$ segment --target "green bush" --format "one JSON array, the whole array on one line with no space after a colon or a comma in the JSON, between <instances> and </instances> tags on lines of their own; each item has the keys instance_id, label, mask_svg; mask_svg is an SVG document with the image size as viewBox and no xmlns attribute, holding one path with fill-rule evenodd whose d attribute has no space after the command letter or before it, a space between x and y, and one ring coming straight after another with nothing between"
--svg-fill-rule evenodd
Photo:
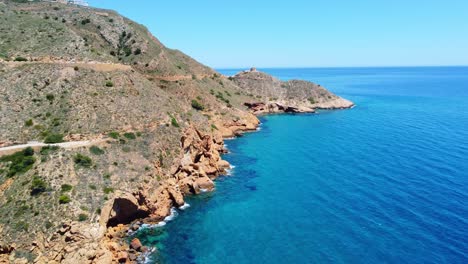
<instances>
[{"instance_id":1,"label":"green bush","mask_svg":"<svg viewBox=\"0 0 468 264\"><path fill-rule=\"evenodd\" d=\"M194 99L194 100L191 101L191 106L195 109L199 111L200 111L204 110L204 106L201 103Z\"/></svg>"},{"instance_id":2,"label":"green bush","mask_svg":"<svg viewBox=\"0 0 468 264\"><path fill-rule=\"evenodd\" d=\"M44 141L45 143L50 144L60 143L64 141L63 139L64 135L60 134L51 134L47 135Z\"/></svg>"},{"instance_id":3,"label":"green bush","mask_svg":"<svg viewBox=\"0 0 468 264\"><path fill-rule=\"evenodd\" d=\"M29 224L24 221L18 221L15 225L15 229L19 231L28 231L29 227Z\"/></svg>"},{"instance_id":4,"label":"green bush","mask_svg":"<svg viewBox=\"0 0 468 264\"><path fill-rule=\"evenodd\" d=\"M89 187L91 190L96 190L97 189L96 185L92 184L90 184Z\"/></svg>"},{"instance_id":5,"label":"green bush","mask_svg":"<svg viewBox=\"0 0 468 264\"><path fill-rule=\"evenodd\" d=\"M79 213L78 221L82 222L88 220L88 215L83 213L81 213L80 215Z\"/></svg>"},{"instance_id":6,"label":"green bush","mask_svg":"<svg viewBox=\"0 0 468 264\"><path fill-rule=\"evenodd\" d=\"M48 94L47 93L46 98L48 101L53 101L55 98L56 97L52 94Z\"/></svg>"},{"instance_id":7,"label":"green bush","mask_svg":"<svg viewBox=\"0 0 468 264\"><path fill-rule=\"evenodd\" d=\"M124 133L124 137L128 139L133 139L131 140L136 139L136 135L134 133L128 132L126 133Z\"/></svg>"},{"instance_id":8,"label":"green bush","mask_svg":"<svg viewBox=\"0 0 468 264\"><path fill-rule=\"evenodd\" d=\"M85 25L91 22L89 18L87 18L81 21L82 26L83 25Z\"/></svg>"},{"instance_id":9,"label":"green bush","mask_svg":"<svg viewBox=\"0 0 468 264\"><path fill-rule=\"evenodd\" d=\"M25 122L25 126L29 127L33 126L33 121L34 120L30 119L26 121Z\"/></svg>"},{"instance_id":10,"label":"green bush","mask_svg":"<svg viewBox=\"0 0 468 264\"><path fill-rule=\"evenodd\" d=\"M73 188L73 186L68 184L65 184L61 185L61 192L63 193L71 191Z\"/></svg>"},{"instance_id":11,"label":"green bush","mask_svg":"<svg viewBox=\"0 0 468 264\"><path fill-rule=\"evenodd\" d=\"M59 203L62 204L66 204L70 202L71 202L71 198L69 196L65 195L61 195L59 198Z\"/></svg>"},{"instance_id":12,"label":"green bush","mask_svg":"<svg viewBox=\"0 0 468 264\"><path fill-rule=\"evenodd\" d=\"M114 85L112 81L107 81L105 84L106 87L113 87Z\"/></svg>"},{"instance_id":13,"label":"green bush","mask_svg":"<svg viewBox=\"0 0 468 264\"><path fill-rule=\"evenodd\" d=\"M83 155L79 153L74 156L74 161L76 165L83 167L88 168L92 166L92 159L90 157Z\"/></svg>"},{"instance_id":14,"label":"green bush","mask_svg":"<svg viewBox=\"0 0 468 264\"><path fill-rule=\"evenodd\" d=\"M108 193L114 192L114 189L110 187L105 187L104 186L103 191L105 194L110 194Z\"/></svg>"},{"instance_id":15,"label":"green bush","mask_svg":"<svg viewBox=\"0 0 468 264\"><path fill-rule=\"evenodd\" d=\"M17 57L13 60L19 62L23 62L28 61L28 59L23 57L19 57L21 56Z\"/></svg>"},{"instance_id":16,"label":"green bush","mask_svg":"<svg viewBox=\"0 0 468 264\"><path fill-rule=\"evenodd\" d=\"M52 152L56 151L60 148L57 146L45 146L41 148L40 154L43 155L48 155Z\"/></svg>"},{"instance_id":17,"label":"green bush","mask_svg":"<svg viewBox=\"0 0 468 264\"><path fill-rule=\"evenodd\" d=\"M171 122L172 126L176 127L180 127L180 126L177 121L173 116L171 119Z\"/></svg>"},{"instance_id":18,"label":"green bush","mask_svg":"<svg viewBox=\"0 0 468 264\"><path fill-rule=\"evenodd\" d=\"M311 98L308 98L308 100L311 104L315 104L316 103L313 97L309 97Z\"/></svg>"},{"instance_id":19,"label":"green bush","mask_svg":"<svg viewBox=\"0 0 468 264\"><path fill-rule=\"evenodd\" d=\"M103 150L96 146L92 146L91 148L90 146L90 152L95 155L101 155L105 153L104 150Z\"/></svg>"},{"instance_id":20,"label":"green bush","mask_svg":"<svg viewBox=\"0 0 468 264\"><path fill-rule=\"evenodd\" d=\"M34 151L31 147L26 148L26 149L7 156L4 156L0 158L0 162L7 162L9 163L7 175L8 177L12 177L19 173L24 173L30 170L35 162L36 160L33 155L34 155Z\"/></svg>"},{"instance_id":21,"label":"green bush","mask_svg":"<svg viewBox=\"0 0 468 264\"><path fill-rule=\"evenodd\" d=\"M111 132L107 135L110 137L114 139L118 139L120 136L118 132Z\"/></svg>"},{"instance_id":22,"label":"green bush","mask_svg":"<svg viewBox=\"0 0 468 264\"><path fill-rule=\"evenodd\" d=\"M47 189L47 185L45 181L41 178L37 176L34 176L32 181L31 190L31 195L34 196L38 195L46 191Z\"/></svg>"}]
</instances>

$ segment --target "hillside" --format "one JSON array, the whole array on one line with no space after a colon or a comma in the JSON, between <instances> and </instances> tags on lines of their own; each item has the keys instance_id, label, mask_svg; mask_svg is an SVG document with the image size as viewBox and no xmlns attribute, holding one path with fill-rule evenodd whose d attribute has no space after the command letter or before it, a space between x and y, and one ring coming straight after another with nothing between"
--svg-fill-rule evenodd
<instances>
[{"instance_id":1,"label":"hillside","mask_svg":"<svg viewBox=\"0 0 468 264\"><path fill-rule=\"evenodd\" d=\"M166 48L142 26L112 11L46 2L0 1L0 140L0 263L9 259L16 263L110 263L114 261L134 262L142 249L131 248L123 238L130 223L138 219L151 223L159 222L170 213L171 207L184 205L184 196L215 188L212 180L224 173L229 164L221 159L224 148L223 138L236 136L245 131L255 130L259 122L255 115L261 112L250 109L246 105L275 103L289 107L334 108L350 107L351 104L334 104L342 99L315 85L301 81L281 82L263 73L249 72L228 78L197 62L181 52ZM71 144L43 146L36 144L13 153L2 147L24 144L31 141L54 143L66 141ZM76 140L87 144L73 146Z\"/></svg>"}]
</instances>

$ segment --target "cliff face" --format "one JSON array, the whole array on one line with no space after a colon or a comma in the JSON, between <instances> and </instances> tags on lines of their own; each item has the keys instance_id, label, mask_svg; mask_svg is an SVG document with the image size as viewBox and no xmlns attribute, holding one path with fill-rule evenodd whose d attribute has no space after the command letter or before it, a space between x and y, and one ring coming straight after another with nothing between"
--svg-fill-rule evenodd
<instances>
[{"instance_id":1,"label":"cliff face","mask_svg":"<svg viewBox=\"0 0 468 264\"><path fill-rule=\"evenodd\" d=\"M110 263L114 261L135 261L137 250L120 239L127 229L126 225L139 218L154 224L168 216L172 207L182 206L186 195L214 189L213 179L224 173L229 164L221 159L224 148L223 138L236 136L245 131L255 130L259 123L254 114L270 112L307 112L319 108L346 108L353 104L311 83L298 81L282 82L263 73L247 72L228 79L178 51L167 49L142 26L118 15L113 11L42 2L0 1L0 124L0 236L0 262L5 261L48 263ZM6 151L4 147L36 141L51 143L65 141L71 144L33 148L19 147L17 152ZM255 103L259 109L252 108Z\"/></svg>"}]
</instances>

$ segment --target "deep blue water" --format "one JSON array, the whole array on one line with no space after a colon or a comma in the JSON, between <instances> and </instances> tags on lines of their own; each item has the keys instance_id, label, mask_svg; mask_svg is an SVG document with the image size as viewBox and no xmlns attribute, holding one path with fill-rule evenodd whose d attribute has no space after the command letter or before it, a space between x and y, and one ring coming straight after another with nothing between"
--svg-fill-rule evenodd
<instances>
[{"instance_id":1,"label":"deep blue water","mask_svg":"<svg viewBox=\"0 0 468 264\"><path fill-rule=\"evenodd\" d=\"M355 102L357 106L352 110L332 111L306 115L275 115L262 118L261 131L227 142L231 153L224 157L235 166L231 176L218 179L214 193L188 199L191 206L163 228L147 230L139 235L145 244L160 247L159 260L164 263L468 263L468 68L457 67L435 68L341 68L319 69L263 69L282 79L300 78L317 82L338 94ZM223 74L234 74L234 70L222 70Z\"/></svg>"}]
</instances>

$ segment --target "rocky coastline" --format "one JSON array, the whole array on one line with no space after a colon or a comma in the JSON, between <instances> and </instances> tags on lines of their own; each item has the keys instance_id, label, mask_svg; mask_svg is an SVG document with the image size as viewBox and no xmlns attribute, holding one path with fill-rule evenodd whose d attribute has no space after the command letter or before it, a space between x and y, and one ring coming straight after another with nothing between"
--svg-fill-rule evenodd
<instances>
[{"instance_id":1,"label":"rocky coastline","mask_svg":"<svg viewBox=\"0 0 468 264\"><path fill-rule=\"evenodd\" d=\"M224 139L233 138L257 129L259 124L257 116L276 113L313 113L318 109L340 109L353 107L353 103L334 94L317 84L300 80L283 81L253 68L230 77L224 76L179 51L168 49L143 26L112 11L43 1L0 1L0 11L5 22L0 25L1 38L7 41L0 41L0 95L0 152L0 263L134 263L149 251L136 240L128 242L128 232L144 224L156 224L170 216L174 208L186 206L184 197L214 190L216 178L226 173L231 165L220 156L225 152Z\"/></svg>"}]
</instances>

